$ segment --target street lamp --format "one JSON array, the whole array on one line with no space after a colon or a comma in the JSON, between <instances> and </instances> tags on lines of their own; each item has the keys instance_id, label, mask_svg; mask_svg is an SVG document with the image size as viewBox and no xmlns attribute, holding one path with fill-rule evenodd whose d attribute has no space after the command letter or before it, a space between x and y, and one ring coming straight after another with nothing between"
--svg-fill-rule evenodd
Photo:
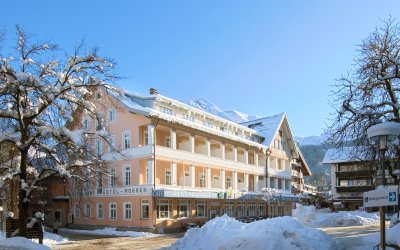
<instances>
[{"instance_id":1,"label":"street lamp","mask_svg":"<svg viewBox=\"0 0 400 250\"><path fill-rule=\"evenodd\" d=\"M367 136L371 143L378 146L380 152L381 170L381 183L384 187L386 183L385 174L384 160L386 151L390 142L394 141L400 134L400 123L392 122L385 122L374 125L367 129ZM380 240L381 248L384 250L386 249L385 238L385 207L380 205Z\"/></svg>"}]
</instances>

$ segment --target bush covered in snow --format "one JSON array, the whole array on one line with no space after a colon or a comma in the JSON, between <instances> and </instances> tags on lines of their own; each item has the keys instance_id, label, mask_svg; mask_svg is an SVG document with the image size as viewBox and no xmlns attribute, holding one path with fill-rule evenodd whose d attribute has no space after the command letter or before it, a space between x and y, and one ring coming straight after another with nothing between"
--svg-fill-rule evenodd
<instances>
[{"instance_id":1,"label":"bush covered in snow","mask_svg":"<svg viewBox=\"0 0 400 250\"><path fill-rule=\"evenodd\" d=\"M188 230L184 237L175 242L170 248L171 250L178 249L202 249L213 250L250 249L254 250L263 249L337 249L336 242L330 237L323 232L312 228L303 226L299 221L291 217L281 217L252 222L248 224L242 223L226 215L216 218L208 222L202 228L193 228Z\"/></svg>"}]
</instances>

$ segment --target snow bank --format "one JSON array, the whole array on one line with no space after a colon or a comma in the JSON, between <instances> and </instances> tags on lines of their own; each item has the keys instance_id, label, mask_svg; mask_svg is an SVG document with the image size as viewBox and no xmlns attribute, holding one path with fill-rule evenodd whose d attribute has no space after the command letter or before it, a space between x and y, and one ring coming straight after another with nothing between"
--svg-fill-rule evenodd
<instances>
[{"instance_id":1,"label":"snow bank","mask_svg":"<svg viewBox=\"0 0 400 250\"><path fill-rule=\"evenodd\" d=\"M374 213L368 213L364 211L340 211L336 213L331 213L329 209L316 210L314 206L303 206L299 204L295 204L297 208L293 210L292 214L296 218L302 223L307 226L318 228L323 227L334 227L355 226L371 224L375 223L379 221L379 216Z\"/></svg>"},{"instance_id":2,"label":"snow bank","mask_svg":"<svg viewBox=\"0 0 400 250\"><path fill-rule=\"evenodd\" d=\"M2 239L0 242L0 249L14 250L51 250L48 246L36 243L26 238L22 237L10 237L12 238Z\"/></svg>"},{"instance_id":3,"label":"snow bank","mask_svg":"<svg viewBox=\"0 0 400 250\"><path fill-rule=\"evenodd\" d=\"M50 233L45 231L43 237L43 244L49 246L58 244L65 243L69 242L69 239L64 237L57 234ZM0 249L2 249L3 243L4 239L6 239L6 236L4 232L1 232L0 235ZM29 241L36 243L38 243L38 239L30 239ZM6 240L13 239L11 238L10 238ZM17 238L15 237L14 237L12 238ZM20 236L19 238L21 238Z\"/></svg>"},{"instance_id":4,"label":"snow bank","mask_svg":"<svg viewBox=\"0 0 400 250\"><path fill-rule=\"evenodd\" d=\"M146 232L125 231L117 231L116 228L111 228L105 227L107 228L92 230L86 230L68 229L62 228L64 229L60 229L60 231L67 232L83 234L100 235L118 236L125 237L141 237L145 238L158 237L162 235L159 235Z\"/></svg>"},{"instance_id":5,"label":"snow bank","mask_svg":"<svg viewBox=\"0 0 400 250\"><path fill-rule=\"evenodd\" d=\"M203 249L212 250L251 249L253 250L262 249L337 249L336 242L329 236L323 232L312 228L303 226L299 221L291 217L281 217L252 222L248 224L242 223L226 215L207 222L203 227L190 229L186 232L185 236L177 241L169 248L170 250L181 249Z\"/></svg>"},{"instance_id":6,"label":"snow bank","mask_svg":"<svg viewBox=\"0 0 400 250\"><path fill-rule=\"evenodd\" d=\"M400 223L398 223L398 224L388 229L387 228L386 235L386 243L399 246L400 248Z\"/></svg>"}]
</instances>

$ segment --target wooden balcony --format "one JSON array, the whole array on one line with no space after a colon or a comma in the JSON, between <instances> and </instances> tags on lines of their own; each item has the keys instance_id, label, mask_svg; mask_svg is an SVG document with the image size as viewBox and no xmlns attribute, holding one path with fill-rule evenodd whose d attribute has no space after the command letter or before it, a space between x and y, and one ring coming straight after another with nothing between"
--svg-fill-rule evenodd
<instances>
[{"instance_id":1,"label":"wooden balcony","mask_svg":"<svg viewBox=\"0 0 400 250\"><path fill-rule=\"evenodd\" d=\"M335 172L337 178L350 178L354 179L361 178L371 178L374 176L375 172L374 170L365 170L363 171L343 171Z\"/></svg>"},{"instance_id":2,"label":"wooden balcony","mask_svg":"<svg viewBox=\"0 0 400 250\"><path fill-rule=\"evenodd\" d=\"M376 187L372 186L337 186L336 189L337 193L346 192L365 192L373 190Z\"/></svg>"}]
</instances>

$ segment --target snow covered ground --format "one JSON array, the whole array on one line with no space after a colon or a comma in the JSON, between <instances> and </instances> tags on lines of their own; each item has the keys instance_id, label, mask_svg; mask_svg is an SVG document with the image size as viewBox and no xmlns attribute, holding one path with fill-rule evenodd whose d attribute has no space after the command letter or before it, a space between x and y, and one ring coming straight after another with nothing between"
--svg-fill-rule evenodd
<instances>
[{"instance_id":1,"label":"snow covered ground","mask_svg":"<svg viewBox=\"0 0 400 250\"><path fill-rule=\"evenodd\" d=\"M58 230L61 232L66 232L82 234L103 235L115 236L124 237L141 237L145 238L156 237L162 236L163 235L149 233L147 232L124 231L117 231L116 228L109 228L105 227L107 228L92 230L83 230L69 229L63 228Z\"/></svg>"},{"instance_id":2,"label":"snow covered ground","mask_svg":"<svg viewBox=\"0 0 400 250\"><path fill-rule=\"evenodd\" d=\"M39 244L37 239L30 240L22 237L14 237L6 239L5 233L4 232L0 232L0 249L33 249L35 250L50 249L49 246L68 242L70 240L69 239L53 233L45 232L44 233L43 245ZM16 248L11 248L14 247Z\"/></svg>"},{"instance_id":3,"label":"snow covered ground","mask_svg":"<svg viewBox=\"0 0 400 250\"><path fill-rule=\"evenodd\" d=\"M376 223L379 222L379 216L375 213L368 213L364 211L340 211L336 213L332 213L329 209L324 209L318 210L313 206L304 206L297 204L297 208L293 210L293 217L297 218L300 222L307 226L316 228L329 227L357 226L358 226Z\"/></svg>"}]
</instances>

